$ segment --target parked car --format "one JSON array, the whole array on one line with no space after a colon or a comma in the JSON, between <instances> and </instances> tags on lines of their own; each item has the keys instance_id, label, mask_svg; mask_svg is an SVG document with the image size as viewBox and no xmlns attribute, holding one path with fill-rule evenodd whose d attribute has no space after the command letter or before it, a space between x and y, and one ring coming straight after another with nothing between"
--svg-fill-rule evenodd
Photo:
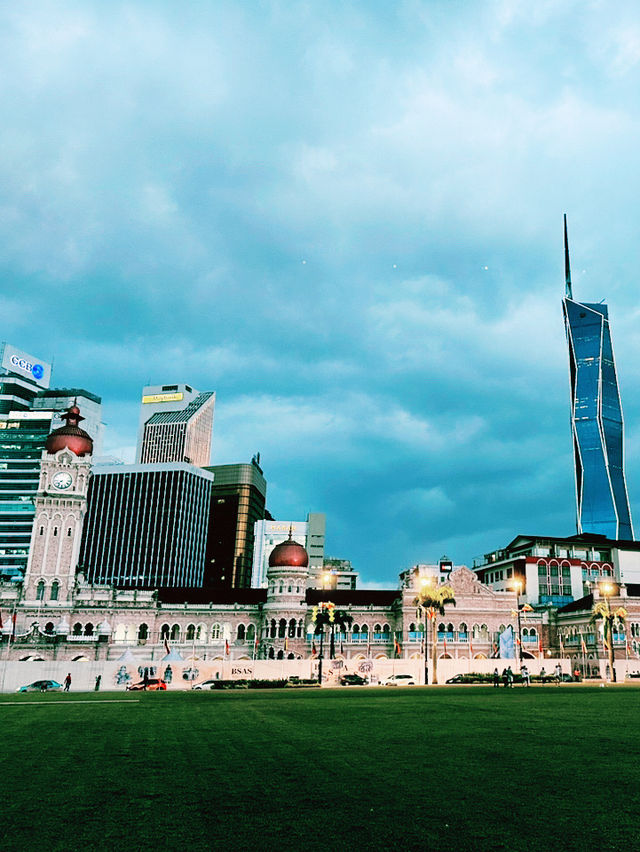
<instances>
[{"instance_id":1,"label":"parked car","mask_svg":"<svg viewBox=\"0 0 640 852\"><path fill-rule=\"evenodd\" d=\"M150 691L167 690L167 684L163 679L155 678L149 678L146 684L143 680L129 685L125 688L129 691L145 690Z\"/></svg>"},{"instance_id":2,"label":"parked car","mask_svg":"<svg viewBox=\"0 0 640 852\"><path fill-rule=\"evenodd\" d=\"M416 685L417 682L414 676L407 674L395 674L386 678L381 681L381 685L386 686L403 686Z\"/></svg>"},{"instance_id":3,"label":"parked car","mask_svg":"<svg viewBox=\"0 0 640 852\"><path fill-rule=\"evenodd\" d=\"M368 679L365 677L356 673L347 673L340 678L340 685L365 685L368 683Z\"/></svg>"},{"instance_id":4,"label":"parked car","mask_svg":"<svg viewBox=\"0 0 640 852\"><path fill-rule=\"evenodd\" d=\"M199 683L195 684L194 683L192 688L195 690L210 690L215 688L216 680L214 679L210 679Z\"/></svg>"},{"instance_id":5,"label":"parked car","mask_svg":"<svg viewBox=\"0 0 640 852\"><path fill-rule=\"evenodd\" d=\"M61 691L63 687L61 684L54 680L39 680L27 685L19 687L15 692L31 692L35 691L40 692L44 691L48 692L53 691Z\"/></svg>"}]
</instances>

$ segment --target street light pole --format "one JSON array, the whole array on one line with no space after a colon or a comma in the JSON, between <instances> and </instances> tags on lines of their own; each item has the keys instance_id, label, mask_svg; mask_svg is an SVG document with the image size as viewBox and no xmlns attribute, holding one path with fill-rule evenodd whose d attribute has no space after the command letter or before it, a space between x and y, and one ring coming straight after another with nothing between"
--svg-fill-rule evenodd
<instances>
[{"instance_id":1,"label":"street light pole","mask_svg":"<svg viewBox=\"0 0 640 852\"><path fill-rule=\"evenodd\" d=\"M609 630L609 661L611 672L611 681L616 683L615 658L615 653L613 633L613 624L614 618L611 611L610 596L613 590L613 585L606 583L600 587L606 603L606 611L604 632L606 639L607 625Z\"/></svg>"},{"instance_id":2,"label":"street light pole","mask_svg":"<svg viewBox=\"0 0 640 852\"><path fill-rule=\"evenodd\" d=\"M518 653L520 670L522 667L522 645L521 622L521 618L519 601L519 597L522 586L521 581L517 580L514 584L516 593L517 609L518 644Z\"/></svg>"}]
</instances>

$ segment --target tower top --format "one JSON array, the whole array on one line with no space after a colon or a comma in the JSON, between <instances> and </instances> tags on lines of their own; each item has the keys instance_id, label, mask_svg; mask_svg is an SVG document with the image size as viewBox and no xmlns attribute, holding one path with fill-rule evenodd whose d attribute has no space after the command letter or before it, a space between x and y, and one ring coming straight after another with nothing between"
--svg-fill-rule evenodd
<instances>
[{"instance_id":1,"label":"tower top","mask_svg":"<svg viewBox=\"0 0 640 852\"><path fill-rule=\"evenodd\" d=\"M569 253L567 229L567 216L565 212L564 217L564 246L565 268L565 298L573 299L572 290Z\"/></svg>"},{"instance_id":2,"label":"tower top","mask_svg":"<svg viewBox=\"0 0 640 852\"><path fill-rule=\"evenodd\" d=\"M64 426L59 428L50 433L46 441L46 452L53 454L64 448L68 448L78 456L91 455L93 451L93 441L86 431L79 427L79 423L83 418L77 405L73 405L60 417L67 422Z\"/></svg>"}]
</instances>

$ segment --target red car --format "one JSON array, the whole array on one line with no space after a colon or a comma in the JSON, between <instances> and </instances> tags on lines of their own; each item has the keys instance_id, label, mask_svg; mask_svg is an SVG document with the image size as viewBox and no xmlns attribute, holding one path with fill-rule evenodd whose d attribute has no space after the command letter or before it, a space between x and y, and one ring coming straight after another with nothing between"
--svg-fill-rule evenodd
<instances>
[{"instance_id":1,"label":"red car","mask_svg":"<svg viewBox=\"0 0 640 852\"><path fill-rule=\"evenodd\" d=\"M146 683L143 680L126 686L126 690L130 691L145 690L150 691L167 690L167 684L163 679L153 678L149 678Z\"/></svg>"}]
</instances>

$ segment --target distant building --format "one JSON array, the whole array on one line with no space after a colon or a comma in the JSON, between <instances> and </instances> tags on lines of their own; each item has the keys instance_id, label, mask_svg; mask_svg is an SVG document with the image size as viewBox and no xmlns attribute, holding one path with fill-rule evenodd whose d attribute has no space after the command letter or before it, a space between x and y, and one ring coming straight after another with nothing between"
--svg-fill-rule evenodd
<instances>
[{"instance_id":1,"label":"distant building","mask_svg":"<svg viewBox=\"0 0 640 852\"><path fill-rule=\"evenodd\" d=\"M613 539L634 540L624 469L624 425L609 323L607 305L582 303L573 300L565 215L565 295L563 309L569 352L572 432L573 436L577 507L577 533L601 534Z\"/></svg>"},{"instance_id":2,"label":"distant building","mask_svg":"<svg viewBox=\"0 0 640 852\"><path fill-rule=\"evenodd\" d=\"M89 582L126 588L202 587L205 570L205 560L213 480L211 473L184 463L166 464L96 466L89 485L87 514L84 527L80 560L80 569Z\"/></svg>"},{"instance_id":3,"label":"distant building","mask_svg":"<svg viewBox=\"0 0 640 852\"><path fill-rule=\"evenodd\" d=\"M203 469L214 475L212 505L204 582L205 586L244 588L251 588L254 545L254 530L256 522L265 518L267 483L256 458L249 464L235 464L208 466Z\"/></svg>"},{"instance_id":4,"label":"distant building","mask_svg":"<svg viewBox=\"0 0 640 852\"><path fill-rule=\"evenodd\" d=\"M308 513L306 521L294 521L260 520L256 522L254 533L254 547L252 577L252 587L266 587L266 576L270 554L277 545L287 540L290 530L295 540L303 544L309 556L309 566L311 574L321 572L324 559L326 516L322 513Z\"/></svg>"},{"instance_id":5,"label":"distant building","mask_svg":"<svg viewBox=\"0 0 640 852\"><path fill-rule=\"evenodd\" d=\"M30 410L32 406L32 401L41 389L49 387L51 375L51 365L22 351L7 343L2 343L0 347L0 413L8 413L12 411Z\"/></svg>"},{"instance_id":6,"label":"distant building","mask_svg":"<svg viewBox=\"0 0 640 852\"><path fill-rule=\"evenodd\" d=\"M322 568L318 570L310 570L310 581L316 588L327 589L347 589L356 590L359 573L353 570L352 563L348 560L328 557L323 560Z\"/></svg>"},{"instance_id":7,"label":"distant building","mask_svg":"<svg viewBox=\"0 0 640 852\"><path fill-rule=\"evenodd\" d=\"M200 467L208 465L211 457L211 445L215 399L215 392L200 392L185 384L148 386L143 389L136 456L136 463L146 464L184 462Z\"/></svg>"}]
</instances>

